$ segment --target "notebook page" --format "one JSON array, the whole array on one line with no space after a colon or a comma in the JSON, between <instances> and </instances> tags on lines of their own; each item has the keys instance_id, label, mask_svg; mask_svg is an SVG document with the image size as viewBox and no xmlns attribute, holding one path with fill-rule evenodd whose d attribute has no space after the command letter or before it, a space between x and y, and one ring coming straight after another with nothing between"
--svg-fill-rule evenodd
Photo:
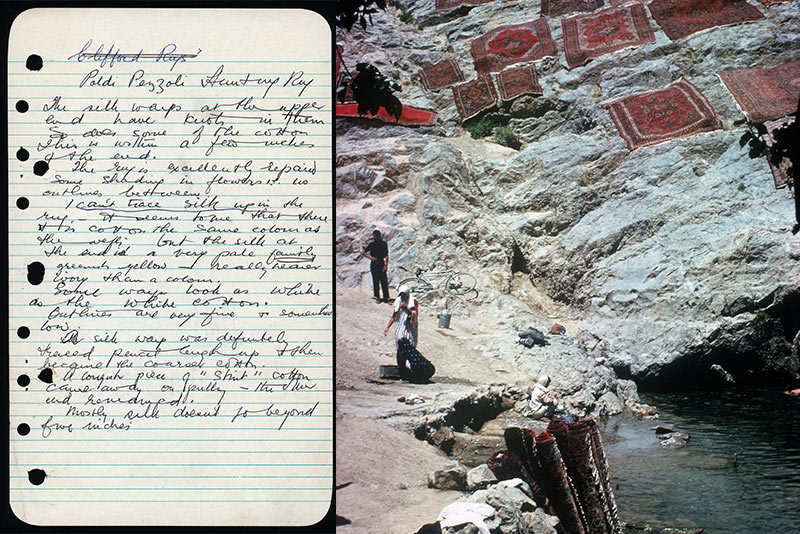
<instances>
[{"instance_id":1,"label":"notebook page","mask_svg":"<svg viewBox=\"0 0 800 534\"><path fill-rule=\"evenodd\" d=\"M8 64L9 179L10 499L13 512L24 522L43 525L308 525L324 517L332 499L332 121L330 27L320 15L301 9L255 10L33 9L20 14L11 30Z\"/></svg>"}]
</instances>

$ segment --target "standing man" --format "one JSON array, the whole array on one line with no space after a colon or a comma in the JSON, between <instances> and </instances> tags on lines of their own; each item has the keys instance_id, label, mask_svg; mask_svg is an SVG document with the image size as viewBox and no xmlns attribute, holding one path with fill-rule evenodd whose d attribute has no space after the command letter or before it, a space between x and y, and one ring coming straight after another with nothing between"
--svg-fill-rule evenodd
<instances>
[{"instance_id":1,"label":"standing man","mask_svg":"<svg viewBox=\"0 0 800 534\"><path fill-rule=\"evenodd\" d=\"M382 238L380 230L373 230L373 239L365 248L362 255L370 260L370 269L372 277L374 297L377 302L390 302L388 286L387 272L389 252L387 243ZM379 286L383 293L383 300L380 299Z\"/></svg>"}]
</instances>

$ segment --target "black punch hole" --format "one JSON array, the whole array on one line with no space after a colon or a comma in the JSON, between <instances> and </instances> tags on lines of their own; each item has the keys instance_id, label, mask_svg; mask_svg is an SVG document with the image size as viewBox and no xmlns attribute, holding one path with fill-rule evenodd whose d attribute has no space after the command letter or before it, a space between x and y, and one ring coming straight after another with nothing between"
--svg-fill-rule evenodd
<instances>
[{"instance_id":1,"label":"black punch hole","mask_svg":"<svg viewBox=\"0 0 800 534\"><path fill-rule=\"evenodd\" d=\"M21 210L26 210L29 206L29 202L27 198L25 197L19 197L16 202L16 206Z\"/></svg>"},{"instance_id":2,"label":"black punch hole","mask_svg":"<svg viewBox=\"0 0 800 534\"><path fill-rule=\"evenodd\" d=\"M17 430L18 434L24 436L28 435L30 432L30 427L29 425L25 423L20 423L22 424L18 425Z\"/></svg>"},{"instance_id":3,"label":"black punch hole","mask_svg":"<svg viewBox=\"0 0 800 534\"><path fill-rule=\"evenodd\" d=\"M30 284L35 285L39 285L43 280L45 272L45 266L40 262L33 262L27 266L28 271L27 278Z\"/></svg>"},{"instance_id":4,"label":"black punch hole","mask_svg":"<svg viewBox=\"0 0 800 534\"><path fill-rule=\"evenodd\" d=\"M43 60L39 55L33 54L27 57L26 64L27 70L38 71L43 67Z\"/></svg>"},{"instance_id":5,"label":"black punch hole","mask_svg":"<svg viewBox=\"0 0 800 534\"><path fill-rule=\"evenodd\" d=\"M28 477L31 484L36 485L41 485L44 481L47 475L44 470L38 469L35 469L28 471Z\"/></svg>"},{"instance_id":6,"label":"black punch hole","mask_svg":"<svg viewBox=\"0 0 800 534\"><path fill-rule=\"evenodd\" d=\"M26 387L30 384L30 379L27 375L23 374L18 377L17 382L20 387Z\"/></svg>"},{"instance_id":7,"label":"black punch hole","mask_svg":"<svg viewBox=\"0 0 800 534\"><path fill-rule=\"evenodd\" d=\"M16 156L19 161L27 161L29 158L29 153L26 149L21 147L16 153Z\"/></svg>"},{"instance_id":8,"label":"black punch hole","mask_svg":"<svg viewBox=\"0 0 800 534\"><path fill-rule=\"evenodd\" d=\"M30 333L30 329L26 326L22 326L18 328L17 333L18 337L22 338L20 339L25 339L29 337Z\"/></svg>"},{"instance_id":9,"label":"black punch hole","mask_svg":"<svg viewBox=\"0 0 800 534\"><path fill-rule=\"evenodd\" d=\"M49 384L53 383L53 370L49 368L46 368L41 371L38 376L39 380L41 380L41 381Z\"/></svg>"},{"instance_id":10,"label":"black punch hole","mask_svg":"<svg viewBox=\"0 0 800 534\"><path fill-rule=\"evenodd\" d=\"M26 113L29 109L29 104L24 100L18 100L15 106L16 110L20 113Z\"/></svg>"},{"instance_id":11,"label":"black punch hole","mask_svg":"<svg viewBox=\"0 0 800 534\"><path fill-rule=\"evenodd\" d=\"M38 176L42 176L49 170L49 166L46 161L40 160L35 163L33 169L34 174Z\"/></svg>"}]
</instances>

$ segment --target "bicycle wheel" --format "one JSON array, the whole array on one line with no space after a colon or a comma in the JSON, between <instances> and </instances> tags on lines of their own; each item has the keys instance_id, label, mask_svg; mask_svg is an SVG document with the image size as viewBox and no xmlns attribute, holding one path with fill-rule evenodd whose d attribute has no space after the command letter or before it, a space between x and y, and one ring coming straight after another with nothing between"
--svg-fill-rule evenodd
<instances>
[{"instance_id":1,"label":"bicycle wheel","mask_svg":"<svg viewBox=\"0 0 800 534\"><path fill-rule=\"evenodd\" d=\"M455 273L450 277L448 279L446 283L446 287L448 291L456 295L463 295L476 289L477 281L476 279L472 274L460 272L462 273Z\"/></svg>"},{"instance_id":2,"label":"bicycle wheel","mask_svg":"<svg viewBox=\"0 0 800 534\"><path fill-rule=\"evenodd\" d=\"M417 296L421 296L425 294L431 290L432 286L424 281L417 278L410 278L401 281L398 287L404 285L408 286L411 294Z\"/></svg>"}]
</instances>

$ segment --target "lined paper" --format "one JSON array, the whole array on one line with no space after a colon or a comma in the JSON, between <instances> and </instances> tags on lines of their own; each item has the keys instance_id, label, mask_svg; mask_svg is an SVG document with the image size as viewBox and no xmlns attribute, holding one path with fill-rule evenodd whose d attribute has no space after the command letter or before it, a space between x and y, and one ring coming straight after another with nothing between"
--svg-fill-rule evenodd
<instances>
[{"instance_id":1,"label":"lined paper","mask_svg":"<svg viewBox=\"0 0 800 534\"><path fill-rule=\"evenodd\" d=\"M13 511L22 521L39 525L308 525L326 515L332 499L332 127L330 28L320 16L305 10L188 10L34 9L19 15L11 30L8 64L9 179L10 499Z\"/></svg>"}]
</instances>

